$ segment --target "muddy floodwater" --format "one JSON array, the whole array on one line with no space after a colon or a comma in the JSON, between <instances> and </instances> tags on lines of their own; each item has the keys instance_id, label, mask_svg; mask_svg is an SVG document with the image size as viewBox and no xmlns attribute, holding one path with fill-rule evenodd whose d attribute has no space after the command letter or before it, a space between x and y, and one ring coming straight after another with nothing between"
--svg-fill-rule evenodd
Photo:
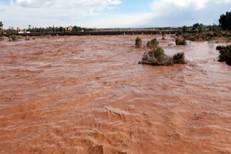
<instances>
[{"instance_id":1,"label":"muddy floodwater","mask_svg":"<svg viewBox=\"0 0 231 154\"><path fill-rule=\"evenodd\" d=\"M160 40L160 45L165 49L167 54L171 55L177 52L185 52L188 63L184 65L176 65L169 67L156 67L137 64L144 53L144 49L135 49L134 44L135 36L79 36L65 37L36 38L36 40L11 42L4 41L0 42L0 154L29 154L33 153L44 154L57 154L61 153L80 154L231 154L231 67L225 64L217 62L218 53L215 49L217 44L210 42L189 42L188 46L175 47L173 38L168 36L167 40ZM146 42L155 36L139 36Z\"/></svg>"}]
</instances>

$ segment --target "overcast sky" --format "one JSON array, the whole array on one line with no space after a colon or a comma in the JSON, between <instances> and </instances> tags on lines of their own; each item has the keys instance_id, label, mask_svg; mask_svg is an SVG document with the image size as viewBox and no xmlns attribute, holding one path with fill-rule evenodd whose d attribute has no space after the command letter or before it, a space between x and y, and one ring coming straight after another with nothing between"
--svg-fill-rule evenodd
<instances>
[{"instance_id":1,"label":"overcast sky","mask_svg":"<svg viewBox=\"0 0 231 154\"><path fill-rule=\"evenodd\" d=\"M231 11L231 0L0 0L0 18L6 27L12 26L17 27L27 27L28 25L37 26L62 26L77 25L87 27L143 27L166 26L172 26L191 25L194 23L198 22L206 24L217 24L218 22L219 16L227 11Z\"/></svg>"}]
</instances>

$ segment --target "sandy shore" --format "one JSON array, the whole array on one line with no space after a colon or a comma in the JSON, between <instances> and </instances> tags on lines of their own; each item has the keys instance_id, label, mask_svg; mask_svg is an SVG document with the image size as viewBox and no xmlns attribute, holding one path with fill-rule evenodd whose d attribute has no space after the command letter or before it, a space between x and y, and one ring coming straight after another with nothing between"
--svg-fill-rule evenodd
<instances>
[{"instance_id":1,"label":"sandy shore","mask_svg":"<svg viewBox=\"0 0 231 154\"><path fill-rule=\"evenodd\" d=\"M178 52L185 52L189 64L183 65L175 65L171 67L157 67L138 65L145 49L135 49L134 44L135 36L74 36L72 37L64 37L42 38L28 41L10 42L0 42L0 153L4 154L27 153L57 154L61 153L96 154L231 154L231 67L216 61L218 54L213 43L201 42L192 43L184 47L176 47L172 38L159 42L169 55ZM139 36L146 42L154 36Z\"/></svg>"}]
</instances>

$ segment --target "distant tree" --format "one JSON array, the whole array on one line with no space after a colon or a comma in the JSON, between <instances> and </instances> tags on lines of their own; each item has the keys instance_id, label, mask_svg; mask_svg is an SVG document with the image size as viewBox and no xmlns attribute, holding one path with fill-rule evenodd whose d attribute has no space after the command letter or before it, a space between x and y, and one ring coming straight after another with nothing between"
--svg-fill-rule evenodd
<instances>
[{"instance_id":1,"label":"distant tree","mask_svg":"<svg viewBox=\"0 0 231 154\"><path fill-rule=\"evenodd\" d=\"M184 25L182 28L182 32L185 33L186 33L188 29L187 26Z\"/></svg>"},{"instance_id":2,"label":"distant tree","mask_svg":"<svg viewBox=\"0 0 231 154\"><path fill-rule=\"evenodd\" d=\"M135 44L136 48L141 48L142 46L142 39L139 37L137 37L135 41Z\"/></svg>"},{"instance_id":3,"label":"distant tree","mask_svg":"<svg viewBox=\"0 0 231 154\"><path fill-rule=\"evenodd\" d=\"M15 30L15 29L11 27L11 28L6 29L5 31L7 35L13 35L17 34L17 30Z\"/></svg>"},{"instance_id":4,"label":"distant tree","mask_svg":"<svg viewBox=\"0 0 231 154\"><path fill-rule=\"evenodd\" d=\"M205 31L206 27L202 24L197 23L195 24L194 24L192 28L193 30L193 31L197 32L201 32Z\"/></svg>"},{"instance_id":5,"label":"distant tree","mask_svg":"<svg viewBox=\"0 0 231 154\"><path fill-rule=\"evenodd\" d=\"M60 33L64 33L67 32L65 27L56 27L54 26L50 27L52 26L48 27L34 27L28 26L28 28L24 30L29 31L33 33L58 33L56 34ZM76 26L73 26L72 31L73 32L80 32L87 31L91 31L94 29L89 29Z\"/></svg>"},{"instance_id":6,"label":"distant tree","mask_svg":"<svg viewBox=\"0 0 231 154\"><path fill-rule=\"evenodd\" d=\"M221 15L219 21L220 25L223 30L231 30L231 12L226 12L226 14Z\"/></svg>"},{"instance_id":7,"label":"distant tree","mask_svg":"<svg viewBox=\"0 0 231 154\"><path fill-rule=\"evenodd\" d=\"M215 24L207 26L208 31L216 32L220 32L221 31L221 27L218 25Z\"/></svg>"},{"instance_id":8,"label":"distant tree","mask_svg":"<svg viewBox=\"0 0 231 154\"><path fill-rule=\"evenodd\" d=\"M65 28L61 27L59 27L58 30L60 32L65 32Z\"/></svg>"},{"instance_id":9,"label":"distant tree","mask_svg":"<svg viewBox=\"0 0 231 154\"><path fill-rule=\"evenodd\" d=\"M0 34L2 37L3 33L3 24L1 20L0 22Z\"/></svg>"},{"instance_id":10,"label":"distant tree","mask_svg":"<svg viewBox=\"0 0 231 154\"><path fill-rule=\"evenodd\" d=\"M82 28L77 26L73 26L72 32L81 32L82 30Z\"/></svg>"},{"instance_id":11,"label":"distant tree","mask_svg":"<svg viewBox=\"0 0 231 154\"><path fill-rule=\"evenodd\" d=\"M3 26L3 24L1 20L0 22L0 28L4 27Z\"/></svg>"}]
</instances>

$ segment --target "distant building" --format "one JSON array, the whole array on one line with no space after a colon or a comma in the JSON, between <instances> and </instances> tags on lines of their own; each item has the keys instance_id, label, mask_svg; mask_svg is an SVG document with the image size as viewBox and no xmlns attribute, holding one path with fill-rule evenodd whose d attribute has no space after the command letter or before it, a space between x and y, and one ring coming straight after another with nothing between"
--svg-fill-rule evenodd
<instances>
[{"instance_id":1,"label":"distant building","mask_svg":"<svg viewBox=\"0 0 231 154\"><path fill-rule=\"evenodd\" d=\"M26 32L22 31L19 31L18 34L24 34Z\"/></svg>"},{"instance_id":2,"label":"distant building","mask_svg":"<svg viewBox=\"0 0 231 154\"><path fill-rule=\"evenodd\" d=\"M24 30L20 30L19 32L18 30L18 34L30 34L32 32Z\"/></svg>"}]
</instances>

